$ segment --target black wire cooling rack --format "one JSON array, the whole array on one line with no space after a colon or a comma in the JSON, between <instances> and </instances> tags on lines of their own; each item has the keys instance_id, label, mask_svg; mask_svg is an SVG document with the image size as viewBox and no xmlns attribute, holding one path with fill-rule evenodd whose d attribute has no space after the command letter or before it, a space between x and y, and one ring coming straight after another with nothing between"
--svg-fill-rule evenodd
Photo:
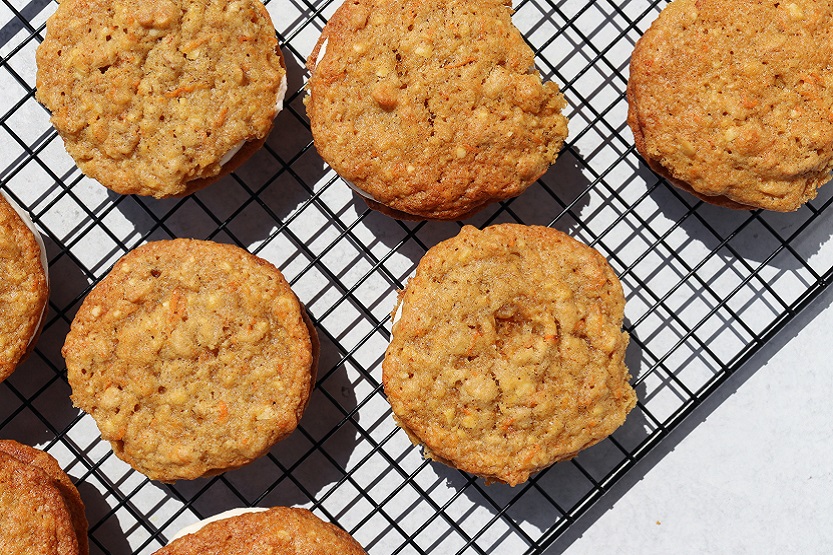
<instances>
[{"instance_id":1,"label":"black wire cooling rack","mask_svg":"<svg viewBox=\"0 0 833 555\"><path fill-rule=\"evenodd\" d=\"M46 327L32 357L0 387L0 435L46 448L77 481L87 507L92 553L153 553L181 526L226 509L243 506L303 505L350 531L372 555L406 553L540 553L828 284L833 268L833 244L820 216L830 206L832 186L795 214L736 212L706 205L657 178L636 156L625 120L628 61L634 43L666 3L646 0L615 1L521 0L513 18L537 53L537 65L546 78L558 81L569 101L570 138L556 165L522 197L485 210L467 222L478 226L507 221L554 226L600 249L622 279L628 300L626 325L633 339L627 356L640 402L624 426L606 441L514 488L484 482L424 459L394 424L380 386L382 357L390 335L389 316L396 294L427 248L458 232L460 223L401 223L369 210L316 155L302 104L305 59L338 1L271 0L267 5L276 25L287 62L291 95L266 146L235 174L186 199L166 201L114 195L78 172L34 96L34 52L44 35L44 22L57 6L50 0L0 0L0 188L30 212L46 239L52 291ZM121 255L145 241L174 237L206 238L238 244L280 266L313 317L323 342L318 384L299 430L252 465L217 477L167 486L149 481L114 457L90 418L72 407L60 347L81 300Z\"/></svg>"}]
</instances>

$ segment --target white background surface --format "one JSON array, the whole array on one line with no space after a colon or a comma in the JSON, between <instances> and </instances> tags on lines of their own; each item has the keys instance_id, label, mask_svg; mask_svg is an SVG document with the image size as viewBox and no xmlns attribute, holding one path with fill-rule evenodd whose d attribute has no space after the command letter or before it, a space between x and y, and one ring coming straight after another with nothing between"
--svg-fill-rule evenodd
<instances>
[{"instance_id":1,"label":"white background surface","mask_svg":"<svg viewBox=\"0 0 833 555\"><path fill-rule=\"evenodd\" d=\"M833 428L833 372L830 347L833 340L833 291L828 290L702 405L558 541L547 554L636 553L649 554L672 553L802 553L833 554Z\"/></svg>"}]
</instances>

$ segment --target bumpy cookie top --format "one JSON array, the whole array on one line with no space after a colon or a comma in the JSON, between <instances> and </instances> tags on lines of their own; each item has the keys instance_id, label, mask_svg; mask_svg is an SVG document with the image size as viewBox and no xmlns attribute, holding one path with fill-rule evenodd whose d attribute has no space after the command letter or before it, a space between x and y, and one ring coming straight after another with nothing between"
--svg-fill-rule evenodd
<instances>
[{"instance_id":1,"label":"bumpy cookie top","mask_svg":"<svg viewBox=\"0 0 833 555\"><path fill-rule=\"evenodd\" d=\"M194 533L181 537L160 550L154 555L202 555L206 553L222 553L226 555L248 555L264 553L310 555L365 555L365 551L350 535L336 526L324 522L305 509L276 507L264 512L249 513L211 523Z\"/></svg>"},{"instance_id":2,"label":"bumpy cookie top","mask_svg":"<svg viewBox=\"0 0 833 555\"><path fill-rule=\"evenodd\" d=\"M415 443L424 444L428 456L485 478L515 485L526 480L530 474L602 440L620 426L636 400L623 359L629 337L621 330L624 306L623 288L601 254L554 229L503 223L480 231L467 225L459 235L428 250L400 298L401 314L393 326L393 336L383 363L384 388L398 422Z\"/></svg>"},{"instance_id":3,"label":"bumpy cookie top","mask_svg":"<svg viewBox=\"0 0 833 555\"><path fill-rule=\"evenodd\" d=\"M30 230L4 197L0 194L0 323L0 382L8 377L28 351L32 338L37 334L39 326L48 298L48 289L46 273L42 265L40 246Z\"/></svg>"},{"instance_id":4,"label":"bumpy cookie top","mask_svg":"<svg viewBox=\"0 0 833 555\"><path fill-rule=\"evenodd\" d=\"M272 445L295 429L306 406L313 381L314 332L307 324L303 310L282 274L269 263L237 247L204 241L182 239L149 243L125 255L87 297L73 321L63 349L74 403L91 414L118 456L149 477L163 481L194 478L238 467L264 454Z\"/></svg>"},{"instance_id":5,"label":"bumpy cookie top","mask_svg":"<svg viewBox=\"0 0 833 555\"><path fill-rule=\"evenodd\" d=\"M62 496L51 480L41 469L23 462L8 454L0 452L0 552L5 554L26 555L79 555L78 543L69 512Z\"/></svg>"},{"instance_id":6,"label":"bumpy cookie top","mask_svg":"<svg viewBox=\"0 0 833 555\"><path fill-rule=\"evenodd\" d=\"M70 516L78 544L78 554L83 555L88 554L87 523L84 504L77 489L69 477L63 470L55 458L42 450L11 440L0 440L0 452L10 456L25 464L31 465L41 470L62 496Z\"/></svg>"},{"instance_id":7,"label":"bumpy cookie top","mask_svg":"<svg viewBox=\"0 0 833 555\"><path fill-rule=\"evenodd\" d=\"M630 123L638 150L655 170L707 201L738 208L758 207L781 211L795 210L816 195L816 189L829 180L833 157L833 2L816 0L764 1L676 0L667 6L637 45L632 58L628 91Z\"/></svg>"},{"instance_id":8,"label":"bumpy cookie top","mask_svg":"<svg viewBox=\"0 0 833 555\"><path fill-rule=\"evenodd\" d=\"M52 121L63 138L67 149L82 171L116 192L168 197L186 194L206 184L221 171L223 159L243 142L263 139L272 127L279 87L284 74L274 28L264 5L257 0L64 0L48 21L45 40L37 49L37 97L52 113Z\"/></svg>"},{"instance_id":9,"label":"bumpy cookie top","mask_svg":"<svg viewBox=\"0 0 833 555\"><path fill-rule=\"evenodd\" d=\"M317 151L339 174L379 202L394 209L426 218L455 219L491 202L517 196L546 171L554 161L567 135L567 121L560 111L567 105L555 83L542 84L534 65L534 54L510 20L511 9L499 0L348 0L332 15L307 63L311 72L307 108Z\"/></svg>"}]
</instances>

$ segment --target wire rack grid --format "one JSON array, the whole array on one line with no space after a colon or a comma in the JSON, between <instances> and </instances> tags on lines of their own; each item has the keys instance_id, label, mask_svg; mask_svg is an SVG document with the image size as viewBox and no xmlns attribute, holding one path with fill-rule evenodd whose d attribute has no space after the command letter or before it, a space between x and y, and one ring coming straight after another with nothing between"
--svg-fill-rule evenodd
<instances>
[{"instance_id":1,"label":"wire rack grid","mask_svg":"<svg viewBox=\"0 0 833 555\"><path fill-rule=\"evenodd\" d=\"M398 290L429 247L457 233L462 223L413 223L396 221L369 210L316 155L303 106L304 61L338 0L270 0L268 4L287 63L291 94L265 147L235 174L188 198L164 201L115 195L81 174L68 157L43 108L34 100L36 46L43 40L45 20L57 6L49 0L0 0L0 188L30 212L46 241L52 287L49 315L35 353L0 388L0 435L41 446L57 458L77 482L86 504L92 553L151 554L182 526L234 506L303 505L351 532L372 555L406 553L541 553L640 459L828 284L833 268L833 244L820 216L831 205L831 187L797 213L736 212L706 205L672 187L652 173L636 155L625 119L628 62L634 43L666 3L655 0L520 0L513 19L535 51L542 75L559 83L569 101L570 138L556 165L522 197L489 208L466 222L479 226L506 221L554 226L600 249L621 277L628 298L626 327L632 338L627 360L640 401L620 431L573 460L555 465L519 487L486 484L461 472L425 460L393 422L380 386L382 357L390 335L389 315ZM239 245L279 265L308 309L323 341L317 386L299 430L252 465L220 476L167 486L149 481L116 458L90 418L71 406L60 349L73 316L86 294L121 255L146 241L173 237L207 238Z\"/></svg>"}]
</instances>

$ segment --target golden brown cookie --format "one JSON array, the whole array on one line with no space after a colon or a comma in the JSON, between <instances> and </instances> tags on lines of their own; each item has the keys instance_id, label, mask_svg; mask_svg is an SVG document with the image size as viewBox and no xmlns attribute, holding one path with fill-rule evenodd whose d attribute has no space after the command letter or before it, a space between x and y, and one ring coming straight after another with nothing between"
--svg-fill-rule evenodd
<instances>
[{"instance_id":1,"label":"golden brown cookie","mask_svg":"<svg viewBox=\"0 0 833 555\"><path fill-rule=\"evenodd\" d=\"M555 82L543 84L534 64L534 55L511 20L511 7L499 0L348 0L332 15L307 63L311 74L306 105L316 147L322 158L363 196L390 209L425 219L459 219L493 202L517 196L542 175L555 160L567 135L567 119L560 113L567 105Z\"/></svg>"},{"instance_id":2,"label":"golden brown cookie","mask_svg":"<svg viewBox=\"0 0 833 555\"><path fill-rule=\"evenodd\" d=\"M66 505L75 532L78 545L78 553L84 555L88 553L88 543L87 534L88 526L85 513L85 507L78 491L70 478L63 470L55 458L49 454L39 449L25 445L13 440L0 440L0 452L10 456L25 464L38 468L42 471L60 493Z\"/></svg>"},{"instance_id":3,"label":"golden brown cookie","mask_svg":"<svg viewBox=\"0 0 833 555\"><path fill-rule=\"evenodd\" d=\"M716 0L676 0L665 7L655 22L637 43L631 61L628 87L629 121L637 149L654 171L705 201L733 208L759 208L790 212L816 196L817 188L828 181L833 163L833 15L833 1L799 0L780 2L749 0L730 2Z\"/></svg>"},{"instance_id":4,"label":"golden brown cookie","mask_svg":"<svg viewBox=\"0 0 833 555\"><path fill-rule=\"evenodd\" d=\"M31 464L27 464L8 454L0 452L0 553L20 555L80 555L78 540L73 524L70 512L61 493L56 487L53 480L41 469Z\"/></svg>"},{"instance_id":5,"label":"golden brown cookie","mask_svg":"<svg viewBox=\"0 0 833 555\"><path fill-rule=\"evenodd\" d=\"M81 170L117 193L148 195L160 198L190 194L232 171L263 144L282 105L286 85L285 72L273 24L263 4L257 0L64 0L48 21L45 39L37 51L37 99L52 112L52 122Z\"/></svg>"},{"instance_id":6,"label":"golden brown cookie","mask_svg":"<svg viewBox=\"0 0 833 555\"><path fill-rule=\"evenodd\" d=\"M272 445L294 431L308 402L316 368L317 335L308 322L303 308L278 268L236 246L186 239L147 243L124 256L86 298L73 321L63 349L74 404L92 415L105 439L111 442L115 454L151 479L169 482L220 473L243 465L266 453Z\"/></svg>"},{"instance_id":7,"label":"golden brown cookie","mask_svg":"<svg viewBox=\"0 0 833 555\"><path fill-rule=\"evenodd\" d=\"M365 555L365 551L349 534L337 526L324 522L307 510L297 508L275 507L266 511L242 514L209 523L197 531L178 538L154 555L203 555L207 553L220 553L227 555L275 554L320 555Z\"/></svg>"},{"instance_id":8,"label":"golden brown cookie","mask_svg":"<svg viewBox=\"0 0 833 555\"><path fill-rule=\"evenodd\" d=\"M32 349L42 326L49 293L45 254L39 239L13 206L0 193L0 323L0 381L5 380L26 357Z\"/></svg>"},{"instance_id":9,"label":"golden brown cookie","mask_svg":"<svg viewBox=\"0 0 833 555\"><path fill-rule=\"evenodd\" d=\"M556 230L547 227L500 224L482 230L466 225L458 236L439 243L425 254L398 301L390 345L383 361L383 384L396 420L415 444L423 444L425 456L485 478L514 485L524 482L529 475L601 441L621 425L637 401L623 360L629 336L621 330L625 302L620 282L604 258L597 251Z\"/></svg>"}]
</instances>

